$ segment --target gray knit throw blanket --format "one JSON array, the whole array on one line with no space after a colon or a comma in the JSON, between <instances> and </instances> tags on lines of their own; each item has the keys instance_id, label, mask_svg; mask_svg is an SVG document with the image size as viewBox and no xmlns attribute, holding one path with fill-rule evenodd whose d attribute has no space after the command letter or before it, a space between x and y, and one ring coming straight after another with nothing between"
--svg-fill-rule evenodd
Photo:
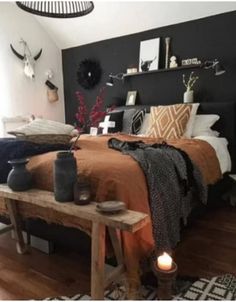
<instances>
[{"instance_id":1,"label":"gray knit throw blanket","mask_svg":"<svg viewBox=\"0 0 236 302\"><path fill-rule=\"evenodd\" d=\"M193 163L185 152L172 146L165 144L167 143L150 145L145 144L141 141L131 142L124 142L112 137L108 142L108 146L121 152L125 155L129 155L137 161L145 174L149 193L149 199L153 229L153 234L155 242L155 248L159 251L169 251L175 247L180 240L181 219L186 225L188 216L196 203L202 203L206 204L207 200L207 187L203 182L202 176L197 166Z\"/></svg>"}]
</instances>

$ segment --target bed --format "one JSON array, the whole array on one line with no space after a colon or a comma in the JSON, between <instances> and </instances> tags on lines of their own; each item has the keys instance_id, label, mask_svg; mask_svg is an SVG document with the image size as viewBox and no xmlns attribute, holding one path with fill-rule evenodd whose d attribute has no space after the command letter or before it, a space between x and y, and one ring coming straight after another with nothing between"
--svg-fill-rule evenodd
<instances>
[{"instance_id":1,"label":"bed","mask_svg":"<svg viewBox=\"0 0 236 302\"><path fill-rule=\"evenodd\" d=\"M122 200L126 202L128 208L150 214L150 210L148 202L148 193L144 175L138 164L132 158L123 155L114 150L108 149L107 144L108 139L115 136L122 140L137 140L137 137L120 134L116 135L111 135L96 137L84 136L80 138L79 143L80 149L75 154L78 166L78 172L89 177L92 183L93 195L96 201L113 200ZM227 151L222 146L219 140L211 141L206 142L207 138L201 138L192 140L188 139L167 141L171 144L187 152L191 159L197 164L203 175L205 182L209 185L213 185L222 178L222 173L229 163L222 162L222 159ZM150 224L134 236L124 232L122 236L125 257L130 279L134 281L133 283L138 282L138 275L139 261L151 251L153 247L152 226ZM225 137L229 143L229 152L231 156L234 170L235 166L235 140L234 136L235 122L235 103L210 103L208 104L201 104L200 111L205 114L208 113L215 113L220 115L221 119L216 127L220 132L222 137ZM90 235L91 226L85 221L76 219L73 216L67 217L53 211L47 211L47 213L41 208L28 205L20 206L21 215L26 218L40 218L48 222L81 229ZM53 190L52 172L53 162L56 156L56 152L48 153L32 157L28 167L35 176L36 183L36 187L40 189ZM0 210L2 213L6 212L5 206L0 199ZM147 143L153 142L153 140L146 138L140 138Z\"/></svg>"}]
</instances>

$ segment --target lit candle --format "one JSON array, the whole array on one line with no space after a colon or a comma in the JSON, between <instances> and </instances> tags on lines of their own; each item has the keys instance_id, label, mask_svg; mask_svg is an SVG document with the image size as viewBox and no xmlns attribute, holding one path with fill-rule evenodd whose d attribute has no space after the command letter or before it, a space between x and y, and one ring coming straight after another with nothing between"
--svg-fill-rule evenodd
<instances>
[{"instance_id":1,"label":"lit candle","mask_svg":"<svg viewBox=\"0 0 236 302\"><path fill-rule=\"evenodd\" d=\"M170 270L172 267L172 259L168 254L164 252L162 255L157 258L157 264L160 269L165 270Z\"/></svg>"}]
</instances>

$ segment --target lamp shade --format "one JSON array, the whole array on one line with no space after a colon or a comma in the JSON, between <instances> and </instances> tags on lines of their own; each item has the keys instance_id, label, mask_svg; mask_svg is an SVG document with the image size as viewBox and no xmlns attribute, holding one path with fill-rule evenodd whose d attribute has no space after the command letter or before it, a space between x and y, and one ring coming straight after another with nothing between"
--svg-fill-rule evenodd
<instances>
[{"instance_id":1,"label":"lamp shade","mask_svg":"<svg viewBox=\"0 0 236 302\"><path fill-rule=\"evenodd\" d=\"M113 86L114 85L114 81L112 76L109 76L109 79L107 83L105 84L108 86Z\"/></svg>"},{"instance_id":2,"label":"lamp shade","mask_svg":"<svg viewBox=\"0 0 236 302\"><path fill-rule=\"evenodd\" d=\"M215 76L218 76L224 74L226 71L222 65L220 63L218 59L216 59L211 61L209 60L210 61L205 61L201 66L202 68L209 69L213 69L214 71Z\"/></svg>"},{"instance_id":3,"label":"lamp shade","mask_svg":"<svg viewBox=\"0 0 236 302\"><path fill-rule=\"evenodd\" d=\"M55 18L71 18L83 16L88 14L94 9L94 5L92 1L29 1L25 2L16 2L17 5L23 10L29 13L30 13L41 16Z\"/></svg>"},{"instance_id":4,"label":"lamp shade","mask_svg":"<svg viewBox=\"0 0 236 302\"><path fill-rule=\"evenodd\" d=\"M226 72L222 65L218 62L217 62L214 67L215 74L216 76L221 75Z\"/></svg>"}]
</instances>

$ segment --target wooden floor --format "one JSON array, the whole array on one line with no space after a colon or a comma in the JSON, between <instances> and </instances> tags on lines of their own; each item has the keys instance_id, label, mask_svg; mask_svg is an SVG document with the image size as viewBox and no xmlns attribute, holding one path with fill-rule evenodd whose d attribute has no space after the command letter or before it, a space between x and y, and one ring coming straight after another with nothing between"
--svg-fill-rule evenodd
<instances>
[{"instance_id":1,"label":"wooden floor","mask_svg":"<svg viewBox=\"0 0 236 302\"><path fill-rule=\"evenodd\" d=\"M176 255L176 260L180 268L180 273L184 275L204 277L213 276L220 274L229 273L236 274L236 207L230 207L224 208L212 209L206 213L203 217L197 219L197 220L191 227L186 229L182 236L183 239L177 248Z\"/></svg>"},{"instance_id":2,"label":"wooden floor","mask_svg":"<svg viewBox=\"0 0 236 302\"><path fill-rule=\"evenodd\" d=\"M56 253L50 256L34 250L28 255L17 255L14 242L9 235L0 236L0 299L39 299L52 296L65 295L73 295L77 293L89 293L90 274L89 261L89 255L85 257L72 252L60 250ZM236 209L231 207L212 211L200 219L183 233L183 241L178 247L175 255L177 263L179 264L179 272L181 275L198 276L211 276L229 272L236 273Z\"/></svg>"},{"instance_id":3,"label":"wooden floor","mask_svg":"<svg viewBox=\"0 0 236 302\"><path fill-rule=\"evenodd\" d=\"M15 243L8 234L0 236L0 300L29 299L40 299L48 297L53 297L63 295L73 295L80 292L89 293L90 285L89 257L82 257L82 256L72 252L65 252L61 250L50 256L36 250L32 249L30 255L17 255L15 247Z\"/></svg>"}]
</instances>

